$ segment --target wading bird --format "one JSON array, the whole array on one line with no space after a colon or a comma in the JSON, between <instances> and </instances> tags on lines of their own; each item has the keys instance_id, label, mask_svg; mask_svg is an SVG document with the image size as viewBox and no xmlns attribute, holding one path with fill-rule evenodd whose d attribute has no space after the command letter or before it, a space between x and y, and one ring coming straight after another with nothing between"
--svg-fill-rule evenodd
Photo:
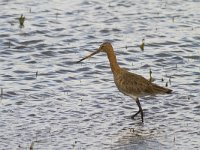
<instances>
[{"instance_id":1,"label":"wading bird","mask_svg":"<svg viewBox=\"0 0 200 150\"><path fill-rule=\"evenodd\" d=\"M165 94L169 94L173 91L172 90L164 87L159 86L151 82L140 75L138 75L134 73L129 72L125 69L121 68L120 67L117 62L116 56L113 48L111 44L112 43L106 42L102 44L101 44L99 48L94 52L78 61L76 62L78 63L100 52L104 52L106 53L109 60L111 69L113 74L114 80L115 83L119 91L128 96L129 96L135 100L139 108L138 112L130 117L132 118L132 119L140 113L141 115L142 123L143 121L143 110L140 103L139 98L140 97L146 96L148 95Z\"/></svg>"}]
</instances>

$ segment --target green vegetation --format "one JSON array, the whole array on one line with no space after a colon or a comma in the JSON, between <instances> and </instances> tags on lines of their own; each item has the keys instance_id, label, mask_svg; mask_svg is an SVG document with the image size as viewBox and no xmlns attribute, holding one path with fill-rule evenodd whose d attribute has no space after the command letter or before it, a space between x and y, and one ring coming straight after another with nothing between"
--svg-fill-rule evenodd
<instances>
[{"instance_id":1,"label":"green vegetation","mask_svg":"<svg viewBox=\"0 0 200 150\"><path fill-rule=\"evenodd\" d=\"M21 27L23 27L24 26L25 16L24 17L22 13L19 19L20 28Z\"/></svg>"},{"instance_id":2,"label":"green vegetation","mask_svg":"<svg viewBox=\"0 0 200 150\"><path fill-rule=\"evenodd\" d=\"M145 43L144 44L144 39L142 39L142 44L141 42L140 48L143 52L144 51L144 47Z\"/></svg>"}]
</instances>

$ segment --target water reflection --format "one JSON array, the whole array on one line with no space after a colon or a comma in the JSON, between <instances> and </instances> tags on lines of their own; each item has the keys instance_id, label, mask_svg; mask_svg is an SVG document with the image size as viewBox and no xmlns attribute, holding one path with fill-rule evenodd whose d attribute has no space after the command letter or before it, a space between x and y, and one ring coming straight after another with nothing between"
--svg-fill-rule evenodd
<instances>
[{"instance_id":1,"label":"water reflection","mask_svg":"<svg viewBox=\"0 0 200 150\"><path fill-rule=\"evenodd\" d=\"M112 148L115 149L156 149L164 149L163 144L159 143L158 139L159 133L158 129L144 129L144 126L142 125L138 126L137 126L134 128L123 129L117 137L115 141L113 143Z\"/></svg>"}]
</instances>

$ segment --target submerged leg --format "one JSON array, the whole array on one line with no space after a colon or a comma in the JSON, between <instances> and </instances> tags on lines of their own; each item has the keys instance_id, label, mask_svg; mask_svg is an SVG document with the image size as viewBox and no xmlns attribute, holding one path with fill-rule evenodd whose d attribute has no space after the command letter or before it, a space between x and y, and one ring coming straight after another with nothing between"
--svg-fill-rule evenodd
<instances>
[{"instance_id":1,"label":"submerged leg","mask_svg":"<svg viewBox=\"0 0 200 150\"><path fill-rule=\"evenodd\" d=\"M134 117L138 115L140 112L141 114L141 118L143 123L143 111L140 103L138 98L137 97L136 102L139 108L139 111L135 114L132 116L131 117L133 120L134 118Z\"/></svg>"}]
</instances>

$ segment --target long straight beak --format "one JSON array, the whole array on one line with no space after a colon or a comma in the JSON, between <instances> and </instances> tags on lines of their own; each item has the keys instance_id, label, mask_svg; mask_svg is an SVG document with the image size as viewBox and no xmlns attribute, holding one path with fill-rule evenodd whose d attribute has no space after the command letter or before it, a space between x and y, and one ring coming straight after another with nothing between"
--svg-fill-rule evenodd
<instances>
[{"instance_id":1,"label":"long straight beak","mask_svg":"<svg viewBox=\"0 0 200 150\"><path fill-rule=\"evenodd\" d=\"M96 51L87 56L76 62L77 63L78 63L88 58L89 58L94 55L100 52L100 50L98 48Z\"/></svg>"}]
</instances>

